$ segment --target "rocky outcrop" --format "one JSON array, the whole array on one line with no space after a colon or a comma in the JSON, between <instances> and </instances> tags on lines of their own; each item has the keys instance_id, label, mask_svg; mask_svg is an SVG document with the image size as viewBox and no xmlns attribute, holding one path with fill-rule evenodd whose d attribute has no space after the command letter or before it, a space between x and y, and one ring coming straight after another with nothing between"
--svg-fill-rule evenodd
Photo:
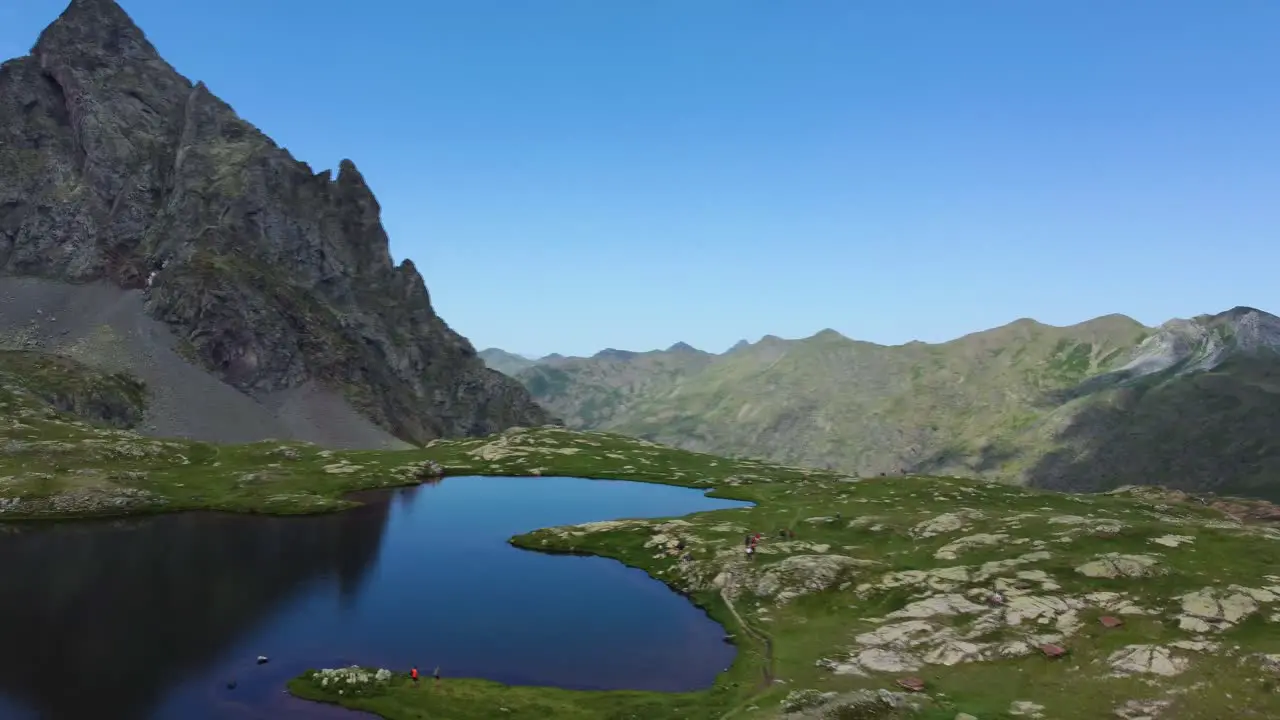
<instances>
[{"instance_id":1,"label":"rocky outcrop","mask_svg":"<svg viewBox=\"0 0 1280 720\"><path fill-rule=\"evenodd\" d=\"M472 346L434 313L421 275L409 260L393 264L377 201L355 164L343 159L335 179L328 170L316 173L244 120L200 83L192 83L164 61L115 0L73 0L61 16L42 33L31 54L0 65L0 273L82 283L100 280L149 291L146 313L168 324L190 348L191 359L247 394L269 393L317 382L341 391L358 410L403 439L420 442L437 437L486 434L515 425L538 425L552 421L519 384L485 367Z\"/></svg>"}]
</instances>

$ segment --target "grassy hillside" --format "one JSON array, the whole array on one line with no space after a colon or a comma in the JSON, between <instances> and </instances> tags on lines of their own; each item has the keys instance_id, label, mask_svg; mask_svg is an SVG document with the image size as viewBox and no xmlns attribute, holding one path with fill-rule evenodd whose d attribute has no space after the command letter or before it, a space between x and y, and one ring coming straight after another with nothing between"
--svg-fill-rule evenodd
<instances>
[{"instance_id":1,"label":"grassy hillside","mask_svg":"<svg viewBox=\"0 0 1280 720\"><path fill-rule=\"evenodd\" d=\"M1280 714L1280 529L1238 519L1280 513L1257 503L1207 505L1184 495L1146 488L1093 496L1073 496L966 480L908 477L855 481L847 476L688 452L616 435L550 428L516 429L485 438L433 442L421 450L333 452L302 444L231 446L150 440L56 410L49 399L110 380L61 359L8 355L0 379L5 454L0 469L0 518L207 507L250 512L309 512L341 508L344 490L415 482L435 462L450 474L559 475L623 478L691 486L756 503L755 507L701 513L680 519L624 520L538 530L511 540L519 546L542 551L600 554L640 568L683 592L724 625L741 652L713 688L696 693L578 692L451 678L415 689L402 674L370 668L316 670L296 679L289 688L302 697L367 710L386 718L561 718L572 719L856 718L952 720L961 712L984 718L1043 716L1069 720L1157 713L1186 720L1266 719ZM755 530L765 535L755 559L743 554L742 536ZM145 391L125 381L123 398L145 403ZM1044 643L1063 647L1063 657L1046 657ZM918 692L900 688L909 677L921 681Z\"/></svg>"},{"instance_id":2,"label":"grassy hillside","mask_svg":"<svg viewBox=\"0 0 1280 720\"><path fill-rule=\"evenodd\" d=\"M764 339L717 356L662 352L562 360L525 369L516 375L539 401L575 428L607 430L694 450L831 469L863 476L908 472L985 477L1057 489L1097 491L1126 484L1160 483L1183 489L1280 498L1280 391L1280 319L1248 307L1169 323L1152 330L1118 314L1067 327L1052 327L1028 319L940 344L913 343L890 347L855 341L828 330L803 340Z\"/></svg>"},{"instance_id":3,"label":"grassy hillside","mask_svg":"<svg viewBox=\"0 0 1280 720\"><path fill-rule=\"evenodd\" d=\"M648 352L645 366L580 358L526 370L517 375L538 400L574 427L615 431L691 449L752 456L871 475L925 465L935 472L975 472L1008 471L1024 458L1006 442L1044 416L1046 398L1112 366L1147 334L1143 325L1122 316L1109 316L1062 329L1024 320L942 344L914 343L892 347L854 341L829 330L801 341L772 338L697 362ZM672 368L661 374L646 371L659 365Z\"/></svg>"},{"instance_id":4,"label":"grassy hillside","mask_svg":"<svg viewBox=\"0 0 1280 720\"><path fill-rule=\"evenodd\" d=\"M1046 488L1091 491L1127 484L1161 484L1183 488L1280 500L1280 362L1264 357L1234 359L1207 372L1176 376L1172 370L1143 378L1132 384L1102 389L1075 400L1054 414L1059 418L1056 449L1042 456L1026 473L1033 484Z\"/></svg>"},{"instance_id":5,"label":"grassy hillside","mask_svg":"<svg viewBox=\"0 0 1280 720\"><path fill-rule=\"evenodd\" d=\"M663 396L712 363L717 356L686 347L663 351L637 353L613 350L606 350L590 358L562 358L542 361L516 375L541 404L572 427L584 429L605 429L624 421L634 414L633 403L654 396Z\"/></svg>"}]
</instances>

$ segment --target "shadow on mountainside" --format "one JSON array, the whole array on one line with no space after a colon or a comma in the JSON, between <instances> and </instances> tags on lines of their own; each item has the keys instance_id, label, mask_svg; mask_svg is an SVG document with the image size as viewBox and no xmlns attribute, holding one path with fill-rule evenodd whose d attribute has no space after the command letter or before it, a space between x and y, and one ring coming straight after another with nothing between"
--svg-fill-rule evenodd
<instances>
[{"instance_id":1,"label":"shadow on mountainside","mask_svg":"<svg viewBox=\"0 0 1280 720\"><path fill-rule=\"evenodd\" d=\"M1213 371L1179 376L1164 372L1143 377L1116 388L1111 395L1092 398L1083 403L1058 436L1059 448L1042 457L1027 473L1028 484L1040 488L1069 491L1103 491L1127 484L1159 485L1184 490L1280 500L1280 363L1264 359L1242 359L1226 363ZM1098 387L1073 397L1098 393Z\"/></svg>"},{"instance_id":2,"label":"shadow on mountainside","mask_svg":"<svg viewBox=\"0 0 1280 720\"><path fill-rule=\"evenodd\" d=\"M1036 405L1044 409L1051 409L1079 399L1113 389L1135 379L1136 373L1128 370L1116 370L1086 378L1078 384L1046 391L1038 400Z\"/></svg>"},{"instance_id":3,"label":"shadow on mountainside","mask_svg":"<svg viewBox=\"0 0 1280 720\"><path fill-rule=\"evenodd\" d=\"M297 518L272 518L206 513L185 513L150 518L50 525L0 525L0 566L13 581L0 583L0 692L29 706L42 718L146 718L167 691L222 655L246 631L320 577L335 577L343 596L355 591L378 554L391 503L384 498L338 514Z\"/></svg>"},{"instance_id":4,"label":"shadow on mountainside","mask_svg":"<svg viewBox=\"0 0 1280 720\"><path fill-rule=\"evenodd\" d=\"M910 472L923 475L948 474L955 472L957 468L964 467L968 472L979 474L997 471L1018 457L1020 453L1019 449L1012 445L999 442L985 444L979 451L977 459L973 460L968 450L954 447L944 449L910 465Z\"/></svg>"}]
</instances>

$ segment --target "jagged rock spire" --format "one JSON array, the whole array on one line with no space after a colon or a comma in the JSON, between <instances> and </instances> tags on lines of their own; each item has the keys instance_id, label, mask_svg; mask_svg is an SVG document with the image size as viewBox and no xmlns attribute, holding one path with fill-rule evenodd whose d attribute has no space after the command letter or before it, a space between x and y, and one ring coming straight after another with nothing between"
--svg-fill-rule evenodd
<instances>
[{"instance_id":1,"label":"jagged rock spire","mask_svg":"<svg viewBox=\"0 0 1280 720\"><path fill-rule=\"evenodd\" d=\"M42 32L33 50L34 55L71 53L87 55L109 55L132 60L159 59L159 54L130 16L115 0L72 0L62 14Z\"/></svg>"},{"instance_id":2,"label":"jagged rock spire","mask_svg":"<svg viewBox=\"0 0 1280 720\"><path fill-rule=\"evenodd\" d=\"M335 181L294 158L202 85L194 85L164 60L134 21L115 0L74 0L41 35L31 54L0 69L0 148L21 148L17 162L0 162L0 207L10 207L0 239L0 272L81 283L106 279L126 288L139 288L157 266L165 267L151 291L147 311L188 339L204 367L247 393L272 392L317 381L343 391L363 414L406 440L422 441L444 436L484 434L514 425L539 425L551 419L517 383L489 372L468 344L433 312L422 278L410 262L393 268L377 201L359 170L348 159L340 163Z\"/></svg>"}]
</instances>

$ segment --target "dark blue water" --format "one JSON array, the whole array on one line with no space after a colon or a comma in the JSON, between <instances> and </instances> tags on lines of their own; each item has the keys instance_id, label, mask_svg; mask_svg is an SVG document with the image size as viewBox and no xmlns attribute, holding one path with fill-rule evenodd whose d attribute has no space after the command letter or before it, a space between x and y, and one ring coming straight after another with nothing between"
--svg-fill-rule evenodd
<instances>
[{"instance_id":1,"label":"dark blue water","mask_svg":"<svg viewBox=\"0 0 1280 720\"><path fill-rule=\"evenodd\" d=\"M659 485L564 478L480 478L474 477L368 496L360 509L320 517L277 518L195 513L122 521L0 527L0 718L169 718L178 719L350 717L354 714L296 700L283 693L284 682L307 668L361 664L429 672L439 665L444 677L484 677L504 682L590 689L630 688L676 691L706 688L732 661L734 649L723 641L724 630L686 600L640 571L601 558L548 555L516 549L505 543L509 536L541 527L627 517L660 517L744 505L702 496L698 491ZM258 654L270 656L268 665L255 665Z\"/></svg>"}]
</instances>

